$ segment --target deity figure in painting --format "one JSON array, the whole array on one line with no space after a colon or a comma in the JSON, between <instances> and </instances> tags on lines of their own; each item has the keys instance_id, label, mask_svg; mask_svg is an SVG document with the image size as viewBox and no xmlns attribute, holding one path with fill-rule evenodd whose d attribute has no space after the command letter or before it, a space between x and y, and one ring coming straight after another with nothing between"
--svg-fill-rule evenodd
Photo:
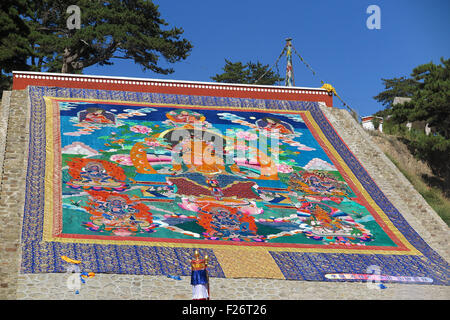
<instances>
[{"instance_id":1,"label":"deity figure in painting","mask_svg":"<svg viewBox=\"0 0 450 320\"><path fill-rule=\"evenodd\" d=\"M91 197L85 208L91 215L91 221L83 223L85 227L92 231L101 232L110 232L114 235L119 236L130 236L142 232L151 232L158 226L153 223L152 216L147 206L137 201L131 201L127 195L122 195L101 191L88 191Z\"/></svg>"},{"instance_id":2,"label":"deity figure in painting","mask_svg":"<svg viewBox=\"0 0 450 320\"><path fill-rule=\"evenodd\" d=\"M115 115L103 109L99 108L87 108L87 109L79 113L78 117L80 122L86 122L100 124L114 124L115 122Z\"/></svg>"},{"instance_id":3,"label":"deity figure in painting","mask_svg":"<svg viewBox=\"0 0 450 320\"><path fill-rule=\"evenodd\" d=\"M264 117L256 122L257 125L264 130L271 132L277 132L281 134L293 134L294 130L290 124L273 117Z\"/></svg>"},{"instance_id":4,"label":"deity figure in painting","mask_svg":"<svg viewBox=\"0 0 450 320\"><path fill-rule=\"evenodd\" d=\"M294 172L290 177L288 183L291 189L302 192L308 194L343 196L348 197L351 192L351 190L345 182L337 180L334 176L325 172L313 171L312 172L306 171L300 172Z\"/></svg>"},{"instance_id":5,"label":"deity figure in painting","mask_svg":"<svg viewBox=\"0 0 450 320\"><path fill-rule=\"evenodd\" d=\"M238 241L263 241L264 236L257 235L257 230L254 217L236 207L227 206L216 203L211 203L200 208L198 222L202 227L206 229L204 236L212 240L216 239Z\"/></svg>"},{"instance_id":6,"label":"deity figure in painting","mask_svg":"<svg viewBox=\"0 0 450 320\"><path fill-rule=\"evenodd\" d=\"M201 123L205 121L205 117L199 113L196 112L191 110L173 110L169 112L166 115L168 119L175 123L182 123L180 124L192 123L190 124L197 122Z\"/></svg>"},{"instance_id":7,"label":"deity figure in painting","mask_svg":"<svg viewBox=\"0 0 450 320\"><path fill-rule=\"evenodd\" d=\"M91 188L95 190L106 189L123 190L127 187L123 180L126 178L122 169L114 164L102 160L80 159L75 158L67 163L69 166L69 173L72 177L72 179L66 183L69 187L77 189L82 188ZM108 168L104 167L108 165Z\"/></svg>"}]
</instances>

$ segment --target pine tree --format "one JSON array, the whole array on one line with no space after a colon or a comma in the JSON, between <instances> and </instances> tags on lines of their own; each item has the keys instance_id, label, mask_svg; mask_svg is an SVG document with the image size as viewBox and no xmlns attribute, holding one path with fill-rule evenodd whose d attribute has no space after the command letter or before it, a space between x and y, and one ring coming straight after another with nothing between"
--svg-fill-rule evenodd
<instances>
[{"instance_id":1,"label":"pine tree","mask_svg":"<svg viewBox=\"0 0 450 320\"><path fill-rule=\"evenodd\" d=\"M413 71L412 75L415 80L419 82L418 89L414 93L412 100L412 109L408 117L409 121L426 121L432 127L436 128L436 132L450 140L450 59L441 58L441 65L436 65L431 62L417 67Z\"/></svg>"},{"instance_id":2,"label":"pine tree","mask_svg":"<svg viewBox=\"0 0 450 320\"><path fill-rule=\"evenodd\" d=\"M381 79L385 87L385 91L383 91L373 98L382 104L382 105L388 108L391 108L395 97L411 97L417 88L418 84L416 80L412 78L400 77L401 78L385 79Z\"/></svg>"},{"instance_id":3,"label":"pine tree","mask_svg":"<svg viewBox=\"0 0 450 320\"><path fill-rule=\"evenodd\" d=\"M173 73L173 68L163 68L157 64L162 56L167 62L172 63L186 58L192 46L186 39L180 39L183 32L182 28L162 29L168 25L161 17L157 6L150 1L142 0L120 0L100 1L82 0L77 2L81 15L81 28L69 30L66 25L69 14L65 11L74 2L70 0L42 0L33 2L33 10L34 14L31 18L31 23L37 35L36 40L35 53L45 55L42 63L52 71L57 71L73 73L95 64L104 65L110 65L112 58L131 59L144 68L163 74Z\"/></svg>"},{"instance_id":4,"label":"pine tree","mask_svg":"<svg viewBox=\"0 0 450 320\"><path fill-rule=\"evenodd\" d=\"M157 73L168 74L174 72L172 68L161 65L161 60L171 64L186 58L193 47L191 43L182 37L183 29L176 27L168 28L168 23L162 19L157 6L149 0L80 0L76 1L68 0L36 0L32 1L22 0L2 0L0 16L0 65L3 80L12 69L55 72L80 73L87 67L95 64L102 65L112 65L115 58L132 60L143 68ZM75 3L80 9L80 28L67 28L72 13L66 10Z\"/></svg>"},{"instance_id":5,"label":"pine tree","mask_svg":"<svg viewBox=\"0 0 450 320\"><path fill-rule=\"evenodd\" d=\"M441 58L441 64L437 65L431 62L414 68L410 78L405 77L389 79L382 79L385 85L386 90L374 97L378 101L388 108L375 114L380 116L392 115L391 120L395 123L400 124L409 121L426 121L430 126L435 128L437 133L441 135L446 139L450 139L450 59ZM393 99L397 96L404 97L410 97L411 101L392 106Z\"/></svg>"},{"instance_id":6,"label":"pine tree","mask_svg":"<svg viewBox=\"0 0 450 320\"><path fill-rule=\"evenodd\" d=\"M217 74L210 78L216 82L227 83L234 83L247 84L250 73L246 66L241 62L236 62L234 63L226 59L225 60L225 65L223 68L223 74Z\"/></svg>"},{"instance_id":7,"label":"pine tree","mask_svg":"<svg viewBox=\"0 0 450 320\"><path fill-rule=\"evenodd\" d=\"M12 79L9 74L14 70L29 70L27 63L27 58L30 54L27 37L30 32L29 28L26 23L22 20L21 15L25 14L27 10L26 0L2 0L0 3L0 85L0 94L4 90L9 90Z\"/></svg>"},{"instance_id":8,"label":"pine tree","mask_svg":"<svg viewBox=\"0 0 450 320\"><path fill-rule=\"evenodd\" d=\"M225 65L223 68L223 73L214 75L211 79L217 82L228 83L251 84L270 85L274 85L278 82L284 80L284 78L282 78L276 73L269 69L269 65L264 65L259 62L253 63L254 62L249 62L245 64L241 62L232 62L229 60L225 59Z\"/></svg>"},{"instance_id":9,"label":"pine tree","mask_svg":"<svg viewBox=\"0 0 450 320\"><path fill-rule=\"evenodd\" d=\"M427 162L436 176L429 181L440 188L449 196L450 192L448 181L450 180L450 136L450 59L441 58L438 65L431 62L414 68L410 78L396 78L386 81L388 90L377 95L380 102L388 100L398 95L411 97L411 101L393 106L389 106L384 112L392 116L384 124L384 129L401 136L402 140L416 157ZM428 135L422 130L406 130L405 121L425 121L430 127L434 128L435 133Z\"/></svg>"}]
</instances>

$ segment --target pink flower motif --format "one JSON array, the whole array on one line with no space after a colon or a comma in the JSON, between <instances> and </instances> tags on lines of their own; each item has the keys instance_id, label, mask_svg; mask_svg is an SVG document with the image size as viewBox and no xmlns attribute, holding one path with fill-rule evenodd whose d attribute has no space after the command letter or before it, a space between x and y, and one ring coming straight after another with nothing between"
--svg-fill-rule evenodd
<instances>
[{"instance_id":1,"label":"pink flower motif","mask_svg":"<svg viewBox=\"0 0 450 320\"><path fill-rule=\"evenodd\" d=\"M129 154L115 154L110 157L110 160L117 163L121 165L131 166L134 164L133 163ZM168 156L162 156L164 155L159 156L151 155L153 154L148 154L146 159L150 162L164 162L166 163L172 161L172 158Z\"/></svg>"},{"instance_id":2,"label":"pink flower motif","mask_svg":"<svg viewBox=\"0 0 450 320\"><path fill-rule=\"evenodd\" d=\"M257 134L249 132L250 131L240 131L236 133L236 136L239 138L250 141L251 140L256 140L258 138Z\"/></svg>"},{"instance_id":3,"label":"pink flower motif","mask_svg":"<svg viewBox=\"0 0 450 320\"><path fill-rule=\"evenodd\" d=\"M258 215L263 213L265 211L262 209L257 207L256 204L257 203L251 203L250 205L242 207L240 209L241 212L247 215Z\"/></svg>"},{"instance_id":4,"label":"pink flower motif","mask_svg":"<svg viewBox=\"0 0 450 320\"><path fill-rule=\"evenodd\" d=\"M289 173L293 171L293 168L291 166L284 164L277 164L277 168L279 172L284 173Z\"/></svg>"},{"instance_id":5,"label":"pink flower motif","mask_svg":"<svg viewBox=\"0 0 450 320\"><path fill-rule=\"evenodd\" d=\"M113 233L114 234L118 236L128 236L134 234L127 229L125 228L119 228L117 229L116 229L112 231Z\"/></svg>"},{"instance_id":6,"label":"pink flower motif","mask_svg":"<svg viewBox=\"0 0 450 320\"><path fill-rule=\"evenodd\" d=\"M186 210L197 212L199 211L199 208L197 204L193 202L192 202L187 198L182 198L182 202L177 204L180 206L180 207Z\"/></svg>"},{"instance_id":7,"label":"pink flower motif","mask_svg":"<svg viewBox=\"0 0 450 320\"><path fill-rule=\"evenodd\" d=\"M128 154L115 154L117 155L112 155L110 158L111 161L116 162L122 165L131 166L133 165L131 158Z\"/></svg>"},{"instance_id":8,"label":"pink flower motif","mask_svg":"<svg viewBox=\"0 0 450 320\"><path fill-rule=\"evenodd\" d=\"M241 150L243 151L248 150L248 146L238 143L240 144L236 144L236 150Z\"/></svg>"},{"instance_id":9,"label":"pink flower motif","mask_svg":"<svg viewBox=\"0 0 450 320\"><path fill-rule=\"evenodd\" d=\"M146 145L152 147L156 147L162 145L156 140L147 140L143 143Z\"/></svg>"},{"instance_id":10,"label":"pink flower motif","mask_svg":"<svg viewBox=\"0 0 450 320\"><path fill-rule=\"evenodd\" d=\"M234 161L239 164L243 164L246 163L247 159L248 158L242 157L237 157L233 159L235 160Z\"/></svg>"},{"instance_id":11,"label":"pink flower motif","mask_svg":"<svg viewBox=\"0 0 450 320\"><path fill-rule=\"evenodd\" d=\"M139 133L146 134L152 132L152 129L148 127L140 125L136 125L130 128L130 130L134 132Z\"/></svg>"}]
</instances>

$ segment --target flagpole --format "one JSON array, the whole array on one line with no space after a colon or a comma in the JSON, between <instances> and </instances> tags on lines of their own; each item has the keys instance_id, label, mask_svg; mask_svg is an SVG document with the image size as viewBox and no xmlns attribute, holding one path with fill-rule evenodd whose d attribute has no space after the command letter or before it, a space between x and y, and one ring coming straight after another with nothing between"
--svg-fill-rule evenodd
<instances>
[{"instance_id":1,"label":"flagpole","mask_svg":"<svg viewBox=\"0 0 450 320\"><path fill-rule=\"evenodd\" d=\"M287 61L286 70L286 74L285 85L291 87L295 85L294 82L293 68L292 61L292 38L287 38L286 41L286 57Z\"/></svg>"}]
</instances>

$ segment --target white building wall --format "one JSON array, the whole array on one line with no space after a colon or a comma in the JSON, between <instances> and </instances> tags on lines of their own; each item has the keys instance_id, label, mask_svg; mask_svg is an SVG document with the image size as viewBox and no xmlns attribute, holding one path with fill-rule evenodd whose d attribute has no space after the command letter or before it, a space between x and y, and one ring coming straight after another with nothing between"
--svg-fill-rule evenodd
<instances>
[{"instance_id":1,"label":"white building wall","mask_svg":"<svg viewBox=\"0 0 450 320\"><path fill-rule=\"evenodd\" d=\"M362 125L364 129L369 130L373 130L375 129L372 121L370 120L371 121L362 122Z\"/></svg>"}]
</instances>

